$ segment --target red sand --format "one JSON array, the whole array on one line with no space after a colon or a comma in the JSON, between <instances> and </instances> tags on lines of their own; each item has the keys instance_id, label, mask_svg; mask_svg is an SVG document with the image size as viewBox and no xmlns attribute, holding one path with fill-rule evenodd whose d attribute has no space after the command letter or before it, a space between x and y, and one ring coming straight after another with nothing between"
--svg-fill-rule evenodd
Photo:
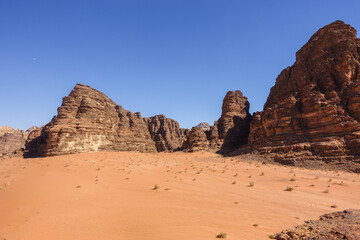
<instances>
[{"instance_id":1,"label":"red sand","mask_svg":"<svg viewBox=\"0 0 360 240\"><path fill-rule=\"evenodd\" d=\"M305 220L317 219L320 214L352 208L360 208L360 176L356 174L315 170L310 170L255 163L239 162L237 158L225 158L209 153L169 153L147 154L125 152L115 153L98 152L55 157L32 159L21 159L17 158L0 160L0 239L15 240L55 240L60 239L93 240L133 240L162 239L166 240L181 239L214 239L219 232L227 232L227 239L268 239L268 235L301 223ZM288 186L294 186L294 191L283 191ZM160 188L152 190L156 183ZM249 182L253 182L254 186L249 188ZM323 192L329 188L328 194ZM335 209L330 205L338 205Z\"/></svg>"}]
</instances>

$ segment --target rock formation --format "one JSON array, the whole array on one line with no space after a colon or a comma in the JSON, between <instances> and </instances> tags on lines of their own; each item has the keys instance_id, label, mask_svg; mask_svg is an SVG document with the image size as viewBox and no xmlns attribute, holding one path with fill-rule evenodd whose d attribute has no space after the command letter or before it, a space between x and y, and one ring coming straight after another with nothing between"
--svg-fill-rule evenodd
<instances>
[{"instance_id":1,"label":"rock formation","mask_svg":"<svg viewBox=\"0 0 360 240\"><path fill-rule=\"evenodd\" d=\"M224 140L223 149L226 149L226 151L230 151L235 149L247 143L248 133L249 135L250 123L251 117L249 113L249 107L250 105L246 97L244 97L241 91L229 91L226 95L223 101L222 110L222 114L218 121L218 128L219 138Z\"/></svg>"},{"instance_id":2,"label":"rock formation","mask_svg":"<svg viewBox=\"0 0 360 240\"><path fill-rule=\"evenodd\" d=\"M24 148L25 144L25 142L28 136L33 130L37 129L37 127L32 127L25 131L18 129L16 130L10 127L4 126L0 126L0 157L3 156L11 156L20 154L20 156Z\"/></svg>"},{"instance_id":3,"label":"rock formation","mask_svg":"<svg viewBox=\"0 0 360 240\"><path fill-rule=\"evenodd\" d=\"M179 150L182 146L186 139L188 134L188 130L180 128L179 123L174 120L167 118L163 115L158 115L149 118L145 118L151 137L155 144L157 151L172 151Z\"/></svg>"},{"instance_id":4,"label":"rock formation","mask_svg":"<svg viewBox=\"0 0 360 240\"><path fill-rule=\"evenodd\" d=\"M25 132L22 130L16 130L10 127L9 127L4 126L0 127L0 156L6 156L11 154L16 150L23 148L25 143Z\"/></svg>"},{"instance_id":5,"label":"rock formation","mask_svg":"<svg viewBox=\"0 0 360 240\"><path fill-rule=\"evenodd\" d=\"M197 127L193 127L190 131L188 135L188 137L185 143L184 144L184 150L193 152L194 151L212 151L210 150L216 151L220 149L220 147L218 148L211 148L210 146L210 142L208 136L208 131L202 128Z\"/></svg>"},{"instance_id":6,"label":"rock formation","mask_svg":"<svg viewBox=\"0 0 360 240\"><path fill-rule=\"evenodd\" d=\"M223 101L221 118L217 121L215 121L213 126L210 126L210 129L206 129L198 126L192 128L189 134L188 139L184 146L184 148L190 151L208 150L212 151L229 152L247 143L247 139L249 132L249 126L251 118L249 111L249 103L240 91L229 91L226 95Z\"/></svg>"},{"instance_id":7,"label":"rock formation","mask_svg":"<svg viewBox=\"0 0 360 240\"><path fill-rule=\"evenodd\" d=\"M297 226L293 229L288 229L274 235L270 236L271 239L284 240L297 240L314 239L325 240L346 239L353 240L360 239L360 210L346 210L344 211L327 214L320 216L319 220L315 221L306 221L305 224Z\"/></svg>"},{"instance_id":8,"label":"rock formation","mask_svg":"<svg viewBox=\"0 0 360 240\"><path fill-rule=\"evenodd\" d=\"M32 157L37 157L39 154L39 148L41 144L41 135L43 128L44 127L34 129L29 133L25 143L25 150L23 156L27 158Z\"/></svg>"},{"instance_id":9,"label":"rock formation","mask_svg":"<svg viewBox=\"0 0 360 240\"><path fill-rule=\"evenodd\" d=\"M165 118L164 116L157 116L150 118L142 118L140 113L133 113L124 109L115 103L103 93L83 84L77 84L68 96L63 98L62 104L58 109L58 114L39 132L34 132L26 145L27 156L47 156L96 151L137 151L142 152L171 151L181 146L185 138L186 131L179 128L179 124L173 120Z\"/></svg>"},{"instance_id":10,"label":"rock formation","mask_svg":"<svg viewBox=\"0 0 360 240\"><path fill-rule=\"evenodd\" d=\"M298 161L309 160L318 160L337 163L347 160L351 160L355 163L360 163L356 159L360 153L360 67L360 41L357 37L355 29L341 21L337 21L318 30L310 39L296 54L296 61L293 66L287 68L281 72L276 81L275 85L271 90L262 112L256 113L252 120L248 147L261 153L269 153L280 162L294 164Z\"/></svg>"}]
</instances>

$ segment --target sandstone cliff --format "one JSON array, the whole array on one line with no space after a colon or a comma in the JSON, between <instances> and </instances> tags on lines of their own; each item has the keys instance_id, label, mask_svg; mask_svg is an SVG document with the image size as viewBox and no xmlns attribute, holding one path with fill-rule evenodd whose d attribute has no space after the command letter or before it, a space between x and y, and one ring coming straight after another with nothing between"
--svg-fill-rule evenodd
<instances>
[{"instance_id":1,"label":"sandstone cliff","mask_svg":"<svg viewBox=\"0 0 360 240\"><path fill-rule=\"evenodd\" d=\"M21 155L23 150L25 146L25 142L31 132L37 129L37 127L32 127L25 131L23 130L18 129L16 130L10 127L4 126L0 126L0 157L2 156L6 156Z\"/></svg>"},{"instance_id":2,"label":"sandstone cliff","mask_svg":"<svg viewBox=\"0 0 360 240\"><path fill-rule=\"evenodd\" d=\"M58 109L58 114L39 132L35 132L26 144L27 156L47 156L96 151L134 151L145 152L166 151L172 151L182 145L185 137L186 131L179 128L179 124L173 120L165 118L164 116L157 116L150 118L142 118L140 113L133 113L124 109L115 103L103 93L83 84L77 84L68 96L63 98L62 104Z\"/></svg>"},{"instance_id":3,"label":"sandstone cliff","mask_svg":"<svg viewBox=\"0 0 360 240\"><path fill-rule=\"evenodd\" d=\"M184 148L190 151L197 151L201 150L208 151L218 151L226 153L234 150L247 143L247 140L249 132L249 127L251 116L249 113L249 103L246 97L244 97L241 91L229 91L226 95L223 101L221 118L213 123L215 124L208 129L198 126L192 128L189 134L187 142L184 144Z\"/></svg>"},{"instance_id":4,"label":"sandstone cliff","mask_svg":"<svg viewBox=\"0 0 360 240\"><path fill-rule=\"evenodd\" d=\"M350 26L340 21L336 21L318 30L310 39L296 54L296 61L293 66L287 68L281 72L276 81L275 85L271 90L262 112L256 113L252 120L249 138L249 147L262 153L275 153L274 157L280 161L286 163L294 164L298 161L307 160L314 160L342 162L344 160L352 160L360 154L360 73L359 69L360 53L360 41L356 36L356 30Z\"/></svg>"},{"instance_id":5,"label":"sandstone cliff","mask_svg":"<svg viewBox=\"0 0 360 240\"><path fill-rule=\"evenodd\" d=\"M152 139L155 143L157 151L172 151L179 150L183 144L186 140L188 133L188 129L180 128L179 123L174 120L167 118L163 115L156 115L156 116L145 119Z\"/></svg>"}]
</instances>

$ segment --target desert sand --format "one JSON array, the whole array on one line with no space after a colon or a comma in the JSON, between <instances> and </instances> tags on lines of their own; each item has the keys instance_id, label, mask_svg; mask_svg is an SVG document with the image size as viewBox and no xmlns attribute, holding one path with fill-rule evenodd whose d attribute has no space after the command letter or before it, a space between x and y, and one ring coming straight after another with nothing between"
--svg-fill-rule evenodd
<instances>
[{"instance_id":1,"label":"desert sand","mask_svg":"<svg viewBox=\"0 0 360 240\"><path fill-rule=\"evenodd\" d=\"M62 156L30 159L12 158L0 160L0 239L14 240L71 239L84 240L97 239L124 239L129 240L164 239L216 239L216 235L223 231L227 233L227 239L267 239L269 235L302 223L306 220L315 219L322 214L352 208L360 208L360 176L353 173L302 169L248 161L238 158L222 157L216 154L203 152L193 153L178 152L174 153L95 152ZM283 191L288 187L293 187L293 191Z\"/></svg>"}]
</instances>

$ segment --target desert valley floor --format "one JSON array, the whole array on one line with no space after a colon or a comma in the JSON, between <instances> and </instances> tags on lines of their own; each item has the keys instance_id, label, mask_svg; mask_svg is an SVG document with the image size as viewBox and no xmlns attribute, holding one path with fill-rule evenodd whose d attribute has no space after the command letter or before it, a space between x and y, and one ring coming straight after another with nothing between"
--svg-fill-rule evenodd
<instances>
[{"instance_id":1,"label":"desert valley floor","mask_svg":"<svg viewBox=\"0 0 360 240\"><path fill-rule=\"evenodd\" d=\"M360 176L352 173L302 169L255 162L238 158L223 157L219 155L205 152L191 153L160 153L152 154L125 152L112 153L108 152L98 152L63 156L29 159L16 158L0 160L1 167L0 174L0 239L12 240L69 239L117 239L135 240L158 239L214 239L219 232L227 232L227 239L267 239L269 235L302 223L306 220L316 219L322 214L352 208L360 208ZM294 191L283 191L288 187L293 187Z\"/></svg>"}]
</instances>

